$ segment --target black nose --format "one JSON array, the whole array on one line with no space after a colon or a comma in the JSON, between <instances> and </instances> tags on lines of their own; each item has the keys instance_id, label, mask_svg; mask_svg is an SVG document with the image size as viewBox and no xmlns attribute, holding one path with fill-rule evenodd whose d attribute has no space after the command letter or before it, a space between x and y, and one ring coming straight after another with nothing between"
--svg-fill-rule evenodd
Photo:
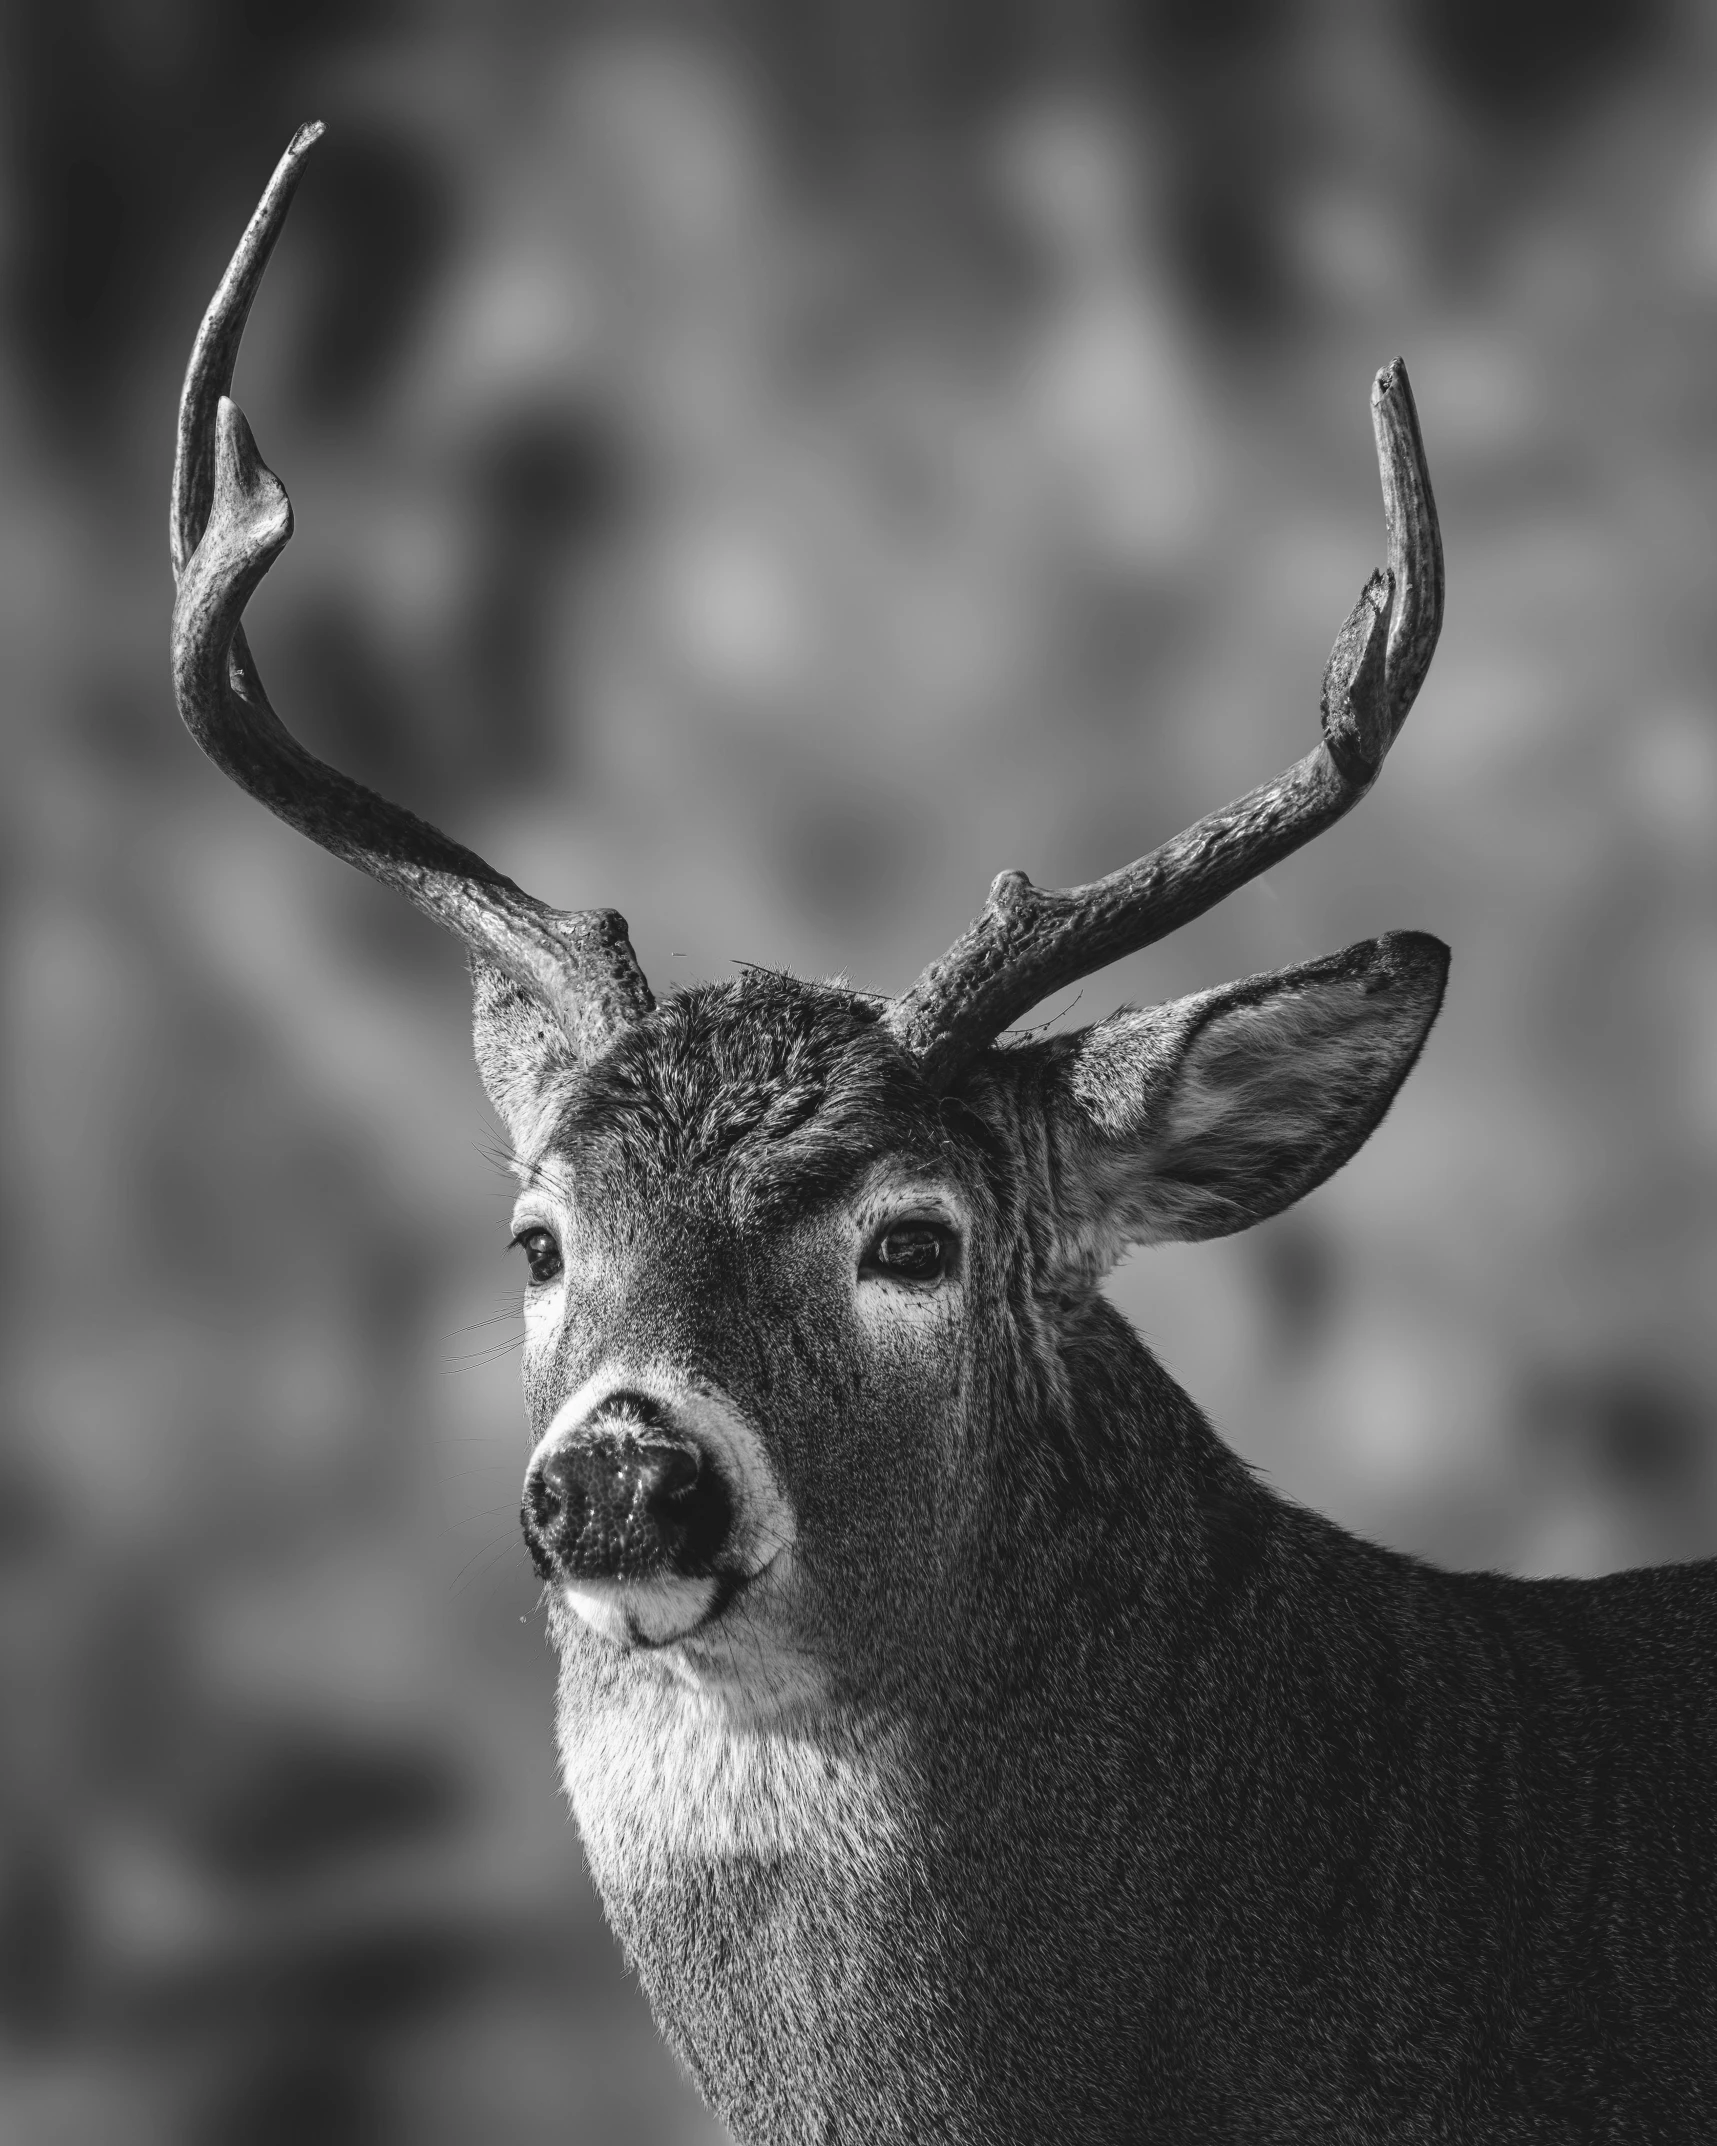
<instances>
[{"instance_id":1,"label":"black nose","mask_svg":"<svg viewBox=\"0 0 1717 2146\"><path fill-rule=\"evenodd\" d=\"M692 1441L660 1430L628 1423L616 1429L599 1428L575 1433L543 1457L527 1475L521 1518L527 1546L542 1578L612 1579L708 1575L730 1531L733 1507L721 1474Z\"/></svg>"},{"instance_id":2,"label":"black nose","mask_svg":"<svg viewBox=\"0 0 1717 2146\"><path fill-rule=\"evenodd\" d=\"M696 1485L701 1472L699 1456L690 1448L599 1439L568 1444L550 1455L532 1475L533 1511L546 1526L575 1525L594 1506L619 1503L656 1515Z\"/></svg>"}]
</instances>

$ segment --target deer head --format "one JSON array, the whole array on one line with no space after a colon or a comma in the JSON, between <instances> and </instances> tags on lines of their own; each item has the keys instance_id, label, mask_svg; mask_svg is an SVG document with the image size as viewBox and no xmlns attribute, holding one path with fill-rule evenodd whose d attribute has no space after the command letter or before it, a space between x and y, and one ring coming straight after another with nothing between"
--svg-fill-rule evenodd
<instances>
[{"instance_id":1,"label":"deer head","mask_svg":"<svg viewBox=\"0 0 1717 2146\"><path fill-rule=\"evenodd\" d=\"M1000 1661L1065 1652L1109 1529L1175 1511L1161 1472L1197 1417L1101 1298L1101 1278L1128 1245L1231 1233L1281 1211L1343 1165L1375 1128L1420 1051L1444 991L1446 948L1412 932L1063 1034L1010 1042L1005 1033L1048 994L1171 932L1335 823L1373 784L1425 676L1442 619L1442 553L1413 400L1399 360L1379 374L1372 395L1388 550L1338 634L1323 682L1321 738L1286 772L1103 879L1061 892L1004 872L974 924L896 1001L759 972L652 1001L618 915L550 910L451 840L306 754L270 710L239 623L247 599L290 535L290 508L226 393L245 316L318 128L303 129L280 164L203 324L183 394L174 498L174 670L181 713L204 751L271 810L452 927L472 950L478 1065L517 1158L517 1241L527 1262L525 1382L533 1441L521 1516L563 1659L562 1735L568 1780L609 1903L644 1900L677 1854L872 1853L908 1820L866 1767L893 1738L928 1749L971 1692L1006 1688ZM622 1927L648 1951L644 1909Z\"/></svg>"}]
</instances>

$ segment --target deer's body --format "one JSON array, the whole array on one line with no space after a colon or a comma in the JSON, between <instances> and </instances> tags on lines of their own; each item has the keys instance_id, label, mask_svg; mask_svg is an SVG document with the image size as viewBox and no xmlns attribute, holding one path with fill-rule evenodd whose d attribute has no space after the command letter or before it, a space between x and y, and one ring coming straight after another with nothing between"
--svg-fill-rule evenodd
<instances>
[{"instance_id":1,"label":"deer's body","mask_svg":"<svg viewBox=\"0 0 1717 2146\"><path fill-rule=\"evenodd\" d=\"M1243 1485L1194 1414L1165 1394L1176 1452L1139 1482L1176 1470L1168 1522L1119 1530L1093 1513L1073 1533L1092 1552L1094 1641L1002 1588L968 1606L1001 1618L1015 1651L949 1649L952 1686L903 1697L905 1718L854 1751L855 1738L699 1724L684 1698L654 1723L655 1797L614 1824L603 1774L577 1754L567 1773L598 1885L662 2027L739 2139L1275 2141L1689 2139L1717 2134L1717 2019L1708 1974L1717 1935L1713 1580L1695 1569L1582 1584L1459 1581L1363 1546ZM640 1696L606 1693L563 1631L562 1737L607 1756ZM675 1760L706 1735L700 1778L741 1787L742 1821L715 1795L708 1830L673 1802ZM1139 1562L1165 1552L1178 1604L1211 1612L1203 1635L1156 1621ZM1162 1440L1168 1416L1120 1426ZM1201 1512L1197 1477L1231 1510Z\"/></svg>"},{"instance_id":2,"label":"deer's body","mask_svg":"<svg viewBox=\"0 0 1717 2146\"><path fill-rule=\"evenodd\" d=\"M804 2141L1157 2142L1690 2140L1717 2135L1717 1564L1558 1583L1446 1574L1357 1541L1259 1486L1104 1299L1102 1278L1128 1244L1219 1235L1280 1212L1355 1154L1410 1072L1442 1001L1448 949L1415 932L1011 1048L995 1040L1048 991L1175 927L1342 816L1374 781L1428 667L1442 611L1441 550L1411 395L1398 362L1372 394L1390 550L1339 634L1325 680L1322 741L1283 775L1093 886L1049 893L1004 874L972 928L897 1001L757 973L654 1003L617 916L548 910L459 846L305 754L270 711L238 626L244 603L291 530L286 501L225 394L244 317L314 132L284 158L199 335L183 399L174 511L176 687L198 742L262 802L460 932L474 953L478 1066L513 1143L527 1264L525 1387L534 1440L521 1515L559 1655L562 1769L600 1891L664 2030L745 2146Z\"/></svg>"},{"instance_id":3,"label":"deer's body","mask_svg":"<svg viewBox=\"0 0 1717 2146\"><path fill-rule=\"evenodd\" d=\"M716 1798L709 1835L672 1808L674 1759L701 1732L685 1702L652 1740L664 1763L653 1802L618 1829L582 1756L567 1768L597 1882L662 2028L740 2140L1223 2141L1691 2140L1717 2134L1717 2021L1708 1976L1717 1929L1712 1583L1692 1572L1582 1584L1488 1582L1464 1588L1258 1500L1259 1563L1227 1613L1188 1498L1182 1601L1213 1601L1215 1630L1175 1660L1139 1603L1137 1565L1110 1572L1092 1607L1115 1610L1096 1645L1022 1633L1013 1663L951 1661L963 1685L932 1695L866 1759L815 1730L715 1730L700 1775L742 1783L741 1822ZM563 1737L610 1751L617 1695L598 1696L585 1663L563 1665ZM1096 1555L1161 1552L1153 1530L1116 1542L1092 1519ZM860 1854L832 1856L857 1819L872 1823Z\"/></svg>"}]
</instances>

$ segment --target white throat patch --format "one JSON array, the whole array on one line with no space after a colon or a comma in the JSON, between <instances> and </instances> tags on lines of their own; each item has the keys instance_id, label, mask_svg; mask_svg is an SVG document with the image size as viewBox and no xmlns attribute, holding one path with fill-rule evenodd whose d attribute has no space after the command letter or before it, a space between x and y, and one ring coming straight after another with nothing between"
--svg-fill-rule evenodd
<instances>
[{"instance_id":1,"label":"white throat patch","mask_svg":"<svg viewBox=\"0 0 1717 2146\"><path fill-rule=\"evenodd\" d=\"M694 1690L669 1675L640 1673L647 1665L628 1661L624 1673L594 1692L570 1675L563 1678L559 1728L563 1778L598 1883L628 1888L691 1862L805 1857L852 1880L897 1866L904 1848L904 1756L898 1734L827 1714L771 1721L745 1718L716 1694Z\"/></svg>"}]
</instances>

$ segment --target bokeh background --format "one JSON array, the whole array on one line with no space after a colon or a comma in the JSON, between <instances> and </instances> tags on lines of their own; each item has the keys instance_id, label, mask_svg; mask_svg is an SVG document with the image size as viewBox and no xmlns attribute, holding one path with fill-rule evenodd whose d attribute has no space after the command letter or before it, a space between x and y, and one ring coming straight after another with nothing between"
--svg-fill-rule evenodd
<instances>
[{"instance_id":1,"label":"bokeh background","mask_svg":"<svg viewBox=\"0 0 1717 2146\"><path fill-rule=\"evenodd\" d=\"M1574 1573L1717 1550L1717 558L1717 18L1693 0L786 0L682 9L435 0L15 0L0 13L0 637L4 658L5 1426L0 1436L0 2135L23 2146L714 2142L622 1972L556 1794L547 1656L513 1519L523 1446L508 1186L468 1050L466 984L453 942L262 815L198 758L167 691L167 492L177 383L201 309L293 124L328 121L251 327L237 389L297 504L300 535L252 609L252 638L278 704L313 746L440 821L555 903L620 905L657 987L755 961L902 989L1009 863L1061 884L1109 869L1305 749L1326 649L1382 545L1366 390L1397 349L1415 378L1449 552L1443 649L1379 791L1351 821L1189 931L1044 1010L1075 1021L1415 924L1454 944L1449 1006L1400 1105L1356 1165L1295 1212L1239 1241L1135 1259L1113 1291L1225 1432L1283 1488L1386 1540L1457 1563Z\"/></svg>"}]
</instances>

